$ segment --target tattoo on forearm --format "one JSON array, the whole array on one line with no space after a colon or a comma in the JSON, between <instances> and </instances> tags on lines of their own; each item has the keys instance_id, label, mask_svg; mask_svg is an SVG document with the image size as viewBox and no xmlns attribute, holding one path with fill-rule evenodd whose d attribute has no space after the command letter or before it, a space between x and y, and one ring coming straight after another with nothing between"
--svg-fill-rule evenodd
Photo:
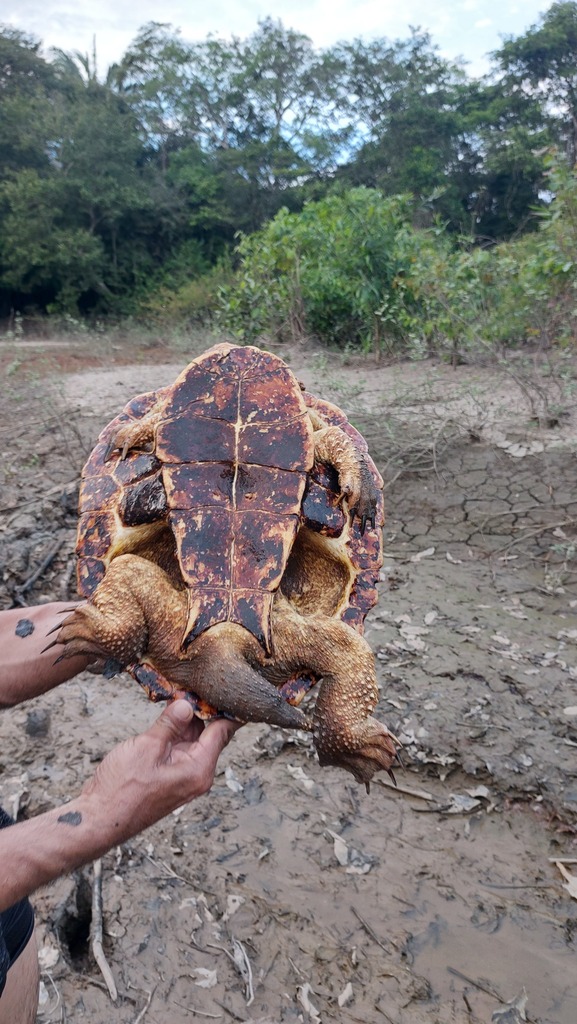
<instances>
[{"instance_id":1,"label":"tattoo on forearm","mask_svg":"<svg viewBox=\"0 0 577 1024\"><path fill-rule=\"evenodd\" d=\"M18 637L27 637L31 635L34 631L35 627L33 622L28 619L24 618L19 620L16 626L15 633Z\"/></svg>"},{"instance_id":2,"label":"tattoo on forearm","mask_svg":"<svg viewBox=\"0 0 577 1024\"><path fill-rule=\"evenodd\" d=\"M81 824L82 820L82 814L77 811L71 811L63 814L58 817L57 822L69 824L73 826L77 826Z\"/></svg>"}]
</instances>

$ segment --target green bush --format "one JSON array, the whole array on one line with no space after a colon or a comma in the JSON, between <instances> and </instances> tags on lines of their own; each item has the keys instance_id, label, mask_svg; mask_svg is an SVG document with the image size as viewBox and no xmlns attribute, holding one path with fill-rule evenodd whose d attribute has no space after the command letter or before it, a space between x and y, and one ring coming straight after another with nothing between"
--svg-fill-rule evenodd
<instances>
[{"instance_id":1,"label":"green bush","mask_svg":"<svg viewBox=\"0 0 577 1024\"><path fill-rule=\"evenodd\" d=\"M237 250L240 266L236 281L221 292L221 322L238 338L250 341L267 334L278 338L312 336L327 344L358 346L364 349L402 346L410 340L410 324L421 308L413 283L413 266L420 252L420 258L436 244L433 233L414 230L412 223L414 205L410 196L385 197L377 190L358 188L306 205L301 213L291 214L284 208L261 232L241 238Z\"/></svg>"},{"instance_id":2,"label":"green bush","mask_svg":"<svg viewBox=\"0 0 577 1024\"><path fill-rule=\"evenodd\" d=\"M229 260L224 259L211 268L202 259L195 265L192 259L187 272L179 261L177 274L170 267L165 265L162 275L147 283L146 290L138 302L137 315L157 323L172 323L205 324L211 322L218 307L220 290L228 284L233 276Z\"/></svg>"},{"instance_id":3,"label":"green bush","mask_svg":"<svg viewBox=\"0 0 577 1024\"><path fill-rule=\"evenodd\" d=\"M577 176L552 157L550 170L551 202L540 214L540 230L514 241L483 249L466 239L453 240L438 222L425 229L414 228L415 204L409 196L385 197L375 190L359 188L309 204L298 215L282 210L262 231L241 238L237 250L239 269L234 280L220 289L220 323L239 339L249 342L261 337L294 338L313 337L325 344L410 353L414 357L434 353L454 360L459 355L487 355L505 346L538 341L545 346L574 339L577 310Z\"/></svg>"}]
</instances>

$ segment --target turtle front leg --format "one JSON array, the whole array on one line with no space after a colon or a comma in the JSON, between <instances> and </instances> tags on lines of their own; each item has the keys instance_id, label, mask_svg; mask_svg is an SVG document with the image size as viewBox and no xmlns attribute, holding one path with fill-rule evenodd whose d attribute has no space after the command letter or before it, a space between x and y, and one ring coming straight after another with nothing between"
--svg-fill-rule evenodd
<instances>
[{"instance_id":1,"label":"turtle front leg","mask_svg":"<svg viewBox=\"0 0 577 1024\"><path fill-rule=\"evenodd\" d=\"M139 419L130 421L120 426L108 441L105 457L106 462L117 449L121 451L121 459L125 459L129 451L136 449L145 449L153 443L158 414L154 407L147 415Z\"/></svg>"},{"instance_id":2,"label":"turtle front leg","mask_svg":"<svg viewBox=\"0 0 577 1024\"><path fill-rule=\"evenodd\" d=\"M391 772L400 744L383 724L370 715L378 699L373 653L364 639L345 623L322 614L304 619L281 596L275 604L273 614L273 631L276 663L275 670L288 674L308 671L322 678L313 716L314 741L321 765L334 765L350 771L358 782L368 784L377 770Z\"/></svg>"},{"instance_id":3,"label":"turtle front leg","mask_svg":"<svg viewBox=\"0 0 577 1024\"><path fill-rule=\"evenodd\" d=\"M145 561L135 556L122 556L113 562L89 602L78 606L60 625L53 645L63 647L58 660L85 654L100 662L116 662L118 670L139 659L145 651L148 640L148 629L145 614L137 596L130 586L131 575L122 571L127 563Z\"/></svg>"},{"instance_id":4,"label":"turtle front leg","mask_svg":"<svg viewBox=\"0 0 577 1024\"><path fill-rule=\"evenodd\" d=\"M314 435L315 457L320 461L333 466L338 474L341 493L346 498L350 514L359 518L361 523L361 533L364 533L367 523L373 528L375 527L378 498L378 492L375 482L362 453L357 448L350 437L339 426L330 426L315 431Z\"/></svg>"},{"instance_id":5,"label":"turtle front leg","mask_svg":"<svg viewBox=\"0 0 577 1024\"><path fill-rule=\"evenodd\" d=\"M220 623L202 633L185 654L181 645L187 627L188 609L186 592L173 587L167 574L157 565L137 555L121 555L112 561L89 603L79 607L62 623L54 643L64 645L63 658L84 653L101 661L113 658L118 668L128 667L152 700L170 699L177 690L192 693L207 705L242 721L266 722L289 728L310 729L312 724L303 711L285 702L277 689L257 670L264 656L256 639L243 627L230 622ZM206 709L198 705L203 715Z\"/></svg>"}]
</instances>

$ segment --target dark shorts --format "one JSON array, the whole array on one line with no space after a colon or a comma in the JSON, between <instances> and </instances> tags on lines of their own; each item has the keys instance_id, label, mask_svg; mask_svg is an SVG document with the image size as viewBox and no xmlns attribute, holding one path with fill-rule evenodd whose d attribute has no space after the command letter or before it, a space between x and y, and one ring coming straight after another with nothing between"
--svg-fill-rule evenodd
<instances>
[{"instance_id":1,"label":"dark shorts","mask_svg":"<svg viewBox=\"0 0 577 1024\"><path fill-rule=\"evenodd\" d=\"M4 989L7 973L23 951L31 937L34 927L34 915L32 907L28 899L24 899L0 914L0 998ZM13 824L12 820L0 807L0 829Z\"/></svg>"}]
</instances>

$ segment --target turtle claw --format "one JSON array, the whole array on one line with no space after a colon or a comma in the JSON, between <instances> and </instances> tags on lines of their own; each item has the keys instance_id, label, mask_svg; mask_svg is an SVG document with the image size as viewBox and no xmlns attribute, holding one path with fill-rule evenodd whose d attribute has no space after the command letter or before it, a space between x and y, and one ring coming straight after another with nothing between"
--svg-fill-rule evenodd
<instances>
[{"instance_id":1,"label":"turtle claw","mask_svg":"<svg viewBox=\"0 0 577 1024\"><path fill-rule=\"evenodd\" d=\"M372 503L363 503L365 507L362 512L358 507L351 508L350 513L351 523L354 523L355 519L360 519L360 533L363 537L368 524L373 529L375 528L376 518L374 504ZM367 504L369 504L369 510L366 511Z\"/></svg>"},{"instance_id":2,"label":"turtle claw","mask_svg":"<svg viewBox=\"0 0 577 1024\"><path fill-rule=\"evenodd\" d=\"M120 449L120 460L124 462L131 447L128 441L122 445L118 442L117 438L113 438L107 445L104 455L104 462L109 461L113 454Z\"/></svg>"},{"instance_id":3,"label":"turtle claw","mask_svg":"<svg viewBox=\"0 0 577 1024\"><path fill-rule=\"evenodd\" d=\"M43 654L52 648L60 644L57 638L50 642L42 649L40 653ZM53 628L47 635L55 631Z\"/></svg>"},{"instance_id":4,"label":"turtle claw","mask_svg":"<svg viewBox=\"0 0 577 1024\"><path fill-rule=\"evenodd\" d=\"M51 629L47 631L46 635L47 637L58 631L62 628L63 622L54 625ZM71 614L75 612L77 608L73 607L68 609L62 609L58 614ZM43 649L47 650L48 648Z\"/></svg>"},{"instance_id":5,"label":"turtle claw","mask_svg":"<svg viewBox=\"0 0 577 1024\"><path fill-rule=\"evenodd\" d=\"M368 785L377 771L386 770L396 786L396 782L392 767L398 757L399 740L380 722L373 718L368 718L344 730L345 735L341 734L329 739L323 736L323 742L316 744L321 765L333 764L350 771L358 782ZM339 739L343 743L338 747Z\"/></svg>"},{"instance_id":6,"label":"turtle claw","mask_svg":"<svg viewBox=\"0 0 577 1024\"><path fill-rule=\"evenodd\" d=\"M365 532L367 524L369 522L371 529L375 529L375 513L373 510L370 514L364 513L360 516L361 521L360 526L360 531L362 537Z\"/></svg>"},{"instance_id":7,"label":"turtle claw","mask_svg":"<svg viewBox=\"0 0 577 1024\"><path fill-rule=\"evenodd\" d=\"M107 462L115 451L120 451L120 460L124 461L132 450L144 450L154 441L154 421L149 415L143 419L126 423L120 426L110 438L106 447L104 455L104 462Z\"/></svg>"}]
</instances>

